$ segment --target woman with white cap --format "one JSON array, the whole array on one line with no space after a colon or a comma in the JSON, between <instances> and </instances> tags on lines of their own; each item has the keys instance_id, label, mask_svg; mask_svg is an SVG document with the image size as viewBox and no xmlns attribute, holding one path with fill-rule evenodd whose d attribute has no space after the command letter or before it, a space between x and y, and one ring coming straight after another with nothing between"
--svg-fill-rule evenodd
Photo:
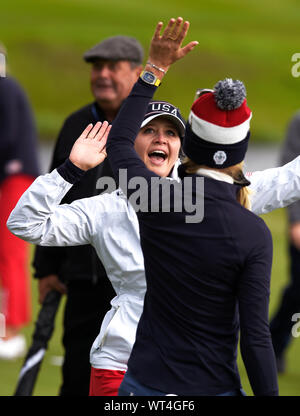
<instances>
[{"instance_id":1,"label":"woman with white cap","mask_svg":"<svg viewBox=\"0 0 300 416\"><path fill-rule=\"evenodd\" d=\"M119 395L241 395L241 385L236 360L240 327L241 352L254 395L278 395L276 366L268 324L269 291L272 260L272 240L270 232L263 221L241 205L240 200L245 200L244 187L247 183L239 166L244 158L248 146L251 112L245 98L245 88L240 81L226 80L218 83L213 90L199 97L192 106L184 140L184 150L190 161L179 168L182 186L181 192L170 192L170 212L163 212L161 200L158 210L153 211L151 197L157 184L157 175L149 170L137 156L134 150L134 141L148 104L161 80L172 63L186 55L198 42L192 42L181 48L190 23L171 19L161 37L162 22L158 24L150 47L148 63L113 124L107 143L107 153L115 174L121 169L127 169L128 184L134 177L144 177L149 188L144 197L147 209L137 213L140 230L141 245L144 257L147 286L143 311L137 330L136 340L128 364L128 370L119 390ZM204 215L201 222L188 223L184 199L188 196L198 203L204 203ZM199 193L197 187L199 181L204 181L204 194ZM177 208L179 199L182 203L180 212ZM129 199L132 191L127 189Z\"/></svg>"},{"instance_id":2,"label":"woman with white cap","mask_svg":"<svg viewBox=\"0 0 300 416\"><path fill-rule=\"evenodd\" d=\"M7 224L12 233L31 243L46 246L75 246L87 244L93 245L105 268L116 294L111 301L111 308L105 316L98 335L91 347L90 359L91 365L90 396L102 396L117 395L118 389L127 368L127 362L135 339L136 327L142 311L146 286L143 257L140 246L138 224L135 212L120 189L90 198L81 199L70 204L59 205L61 200L74 184L82 178L86 170L101 163L106 158L101 142L85 137L91 129L90 125L76 142L66 163L48 174L40 176L22 197L11 214ZM147 167L161 176L169 176L178 181L177 169L179 162L179 153L185 130L185 122L178 109L169 102L158 100L150 102L143 120L136 143L136 150ZM106 139L109 129L108 122L96 124L101 127L101 139ZM103 186L111 184L103 182Z\"/></svg>"}]
</instances>

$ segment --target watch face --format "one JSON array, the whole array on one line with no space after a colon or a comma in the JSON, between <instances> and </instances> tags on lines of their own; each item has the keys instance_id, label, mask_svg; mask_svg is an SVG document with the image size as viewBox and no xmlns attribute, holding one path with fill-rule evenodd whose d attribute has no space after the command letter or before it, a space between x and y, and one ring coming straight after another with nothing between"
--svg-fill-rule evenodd
<instances>
[{"instance_id":1,"label":"watch face","mask_svg":"<svg viewBox=\"0 0 300 416\"><path fill-rule=\"evenodd\" d=\"M154 83L156 78L154 75L148 72L145 72L143 77L144 81L150 83Z\"/></svg>"}]
</instances>

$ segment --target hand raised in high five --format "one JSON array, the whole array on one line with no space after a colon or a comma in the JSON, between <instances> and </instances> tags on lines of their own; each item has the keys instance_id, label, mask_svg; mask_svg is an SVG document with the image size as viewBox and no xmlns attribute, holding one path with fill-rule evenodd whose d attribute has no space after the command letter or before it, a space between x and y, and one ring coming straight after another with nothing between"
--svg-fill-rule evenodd
<instances>
[{"instance_id":1,"label":"hand raised in high five","mask_svg":"<svg viewBox=\"0 0 300 416\"><path fill-rule=\"evenodd\" d=\"M73 146L69 157L70 161L78 167L83 170L88 170L98 165L103 162L107 155L105 149L106 144L108 135L110 131L111 127L107 121L102 122L104 123L98 122L93 126L93 124L89 124L76 141Z\"/></svg>"},{"instance_id":2,"label":"hand raised in high five","mask_svg":"<svg viewBox=\"0 0 300 416\"><path fill-rule=\"evenodd\" d=\"M181 46L187 34L190 25L188 21L184 21L180 16L177 19L171 18L161 36L160 33L163 26L163 22L159 22L156 27L150 46L149 55L149 61L153 64L167 71L171 64L187 55L198 43L197 41L192 41L182 48Z\"/></svg>"}]
</instances>

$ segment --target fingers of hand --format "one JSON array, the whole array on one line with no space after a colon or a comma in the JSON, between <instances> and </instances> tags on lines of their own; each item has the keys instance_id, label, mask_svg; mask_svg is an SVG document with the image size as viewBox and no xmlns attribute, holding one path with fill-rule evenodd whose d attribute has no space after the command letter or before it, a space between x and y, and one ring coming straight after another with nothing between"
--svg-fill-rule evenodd
<instances>
[{"instance_id":1,"label":"fingers of hand","mask_svg":"<svg viewBox=\"0 0 300 416\"><path fill-rule=\"evenodd\" d=\"M186 36L189 28L190 23L187 21L185 21L182 26L181 29L178 34L177 39L180 44L182 43Z\"/></svg>"},{"instance_id":2,"label":"fingers of hand","mask_svg":"<svg viewBox=\"0 0 300 416\"><path fill-rule=\"evenodd\" d=\"M200 43L197 41L193 41L191 42L181 49L181 51L182 57L186 55L188 53L194 49L194 47L198 45Z\"/></svg>"},{"instance_id":3,"label":"fingers of hand","mask_svg":"<svg viewBox=\"0 0 300 416\"><path fill-rule=\"evenodd\" d=\"M91 124L86 128L80 137L82 137L88 139L94 139L100 141L104 136L107 139L108 134L110 130L109 122L105 121L103 123L99 122L97 122L94 126Z\"/></svg>"},{"instance_id":4,"label":"fingers of hand","mask_svg":"<svg viewBox=\"0 0 300 416\"><path fill-rule=\"evenodd\" d=\"M163 22L159 22L156 27L153 37L153 39L157 40L160 39L160 33L163 26Z\"/></svg>"},{"instance_id":5,"label":"fingers of hand","mask_svg":"<svg viewBox=\"0 0 300 416\"><path fill-rule=\"evenodd\" d=\"M106 121L104 121L96 136L95 137L96 140L103 142L103 146L105 145L108 137L109 131L110 133L111 125Z\"/></svg>"},{"instance_id":6,"label":"fingers of hand","mask_svg":"<svg viewBox=\"0 0 300 416\"><path fill-rule=\"evenodd\" d=\"M177 40L178 38L178 37L182 31L182 28L181 28L183 20L181 17L178 17L176 21L174 27L173 25L173 30L169 36L172 40Z\"/></svg>"},{"instance_id":7,"label":"fingers of hand","mask_svg":"<svg viewBox=\"0 0 300 416\"><path fill-rule=\"evenodd\" d=\"M173 26L174 26L176 20L173 18L171 18L168 23L163 33L162 37L165 38L171 38L171 34L173 30Z\"/></svg>"},{"instance_id":8,"label":"fingers of hand","mask_svg":"<svg viewBox=\"0 0 300 416\"><path fill-rule=\"evenodd\" d=\"M101 130L102 125L104 124L98 121L94 126L87 136L88 139L94 139L97 134L99 130Z\"/></svg>"},{"instance_id":9,"label":"fingers of hand","mask_svg":"<svg viewBox=\"0 0 300 416\"><path fill-rule=\"evenodd\" d=\"M183 24L183 18L179 16L176 20L172 18L168 23L168 24L162 36L166 39L174 41L181 43L186 35L189 26L189 22L187 21L186 20Z\"/></svg>"},{"instance_id":10,"label":"fingers of hand","mask_svg":"<svg viewBox=\"0 0 300 416\"><path fill-rule=\"evenodd\" d=\"M106 143L109 134L112 127L112 125L108 125L108 126L105 132L105 136L104 139L105 137L105 141Z\"/></svg>"},{"instance_id":11,"label":"fingers of hand","mask_svg":"<svg viewBox=\"0 0 300 416\"><path fill-rule=\"evenodd\" d=\"M183 21L183 17L178 17L177 20L171 18L163 34L162 39L166 41L172 41L173 46L177 48L177 60L183 57L192 50L195 46L200 43L197 41L193 41L181 49L181 45L185 38L188 32L190 24L189 21Z\"/></svg>"},{"instance_id":12,"label":"fingers of hand","mask_svg":"<svg viewBox=\"0 0 300 416\"><path fill-rule=\"evenodd\" d=\"M84 138L86 138L93 127L93 124L90 123L85 129L79 137L79 139Z\"/></svg>"},{"instance_id":13,"label":"fingers of hand","mask_svg":"<svg viewBox=\"0 0 300 416\"><path fill-rule=\"evenodd\" d=\"M62 294L66 294L67 293L67 289L66 285L62 284L64 283L59 282L58 283L55 288L55 290L56 290Z\"/></svg>"}]
</instances>

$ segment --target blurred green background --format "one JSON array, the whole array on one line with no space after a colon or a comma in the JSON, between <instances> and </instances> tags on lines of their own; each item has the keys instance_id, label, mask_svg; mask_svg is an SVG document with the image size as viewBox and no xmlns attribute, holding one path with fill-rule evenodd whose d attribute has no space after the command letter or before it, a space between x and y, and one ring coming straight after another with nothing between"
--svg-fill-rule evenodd
<instances>
[{"instance_id":1,"label":"blurred green background","mask_svg":"<svg viewBox=\"0 0 300 416\"><path fill-rule=\"evenodd\" d=\"M0 12L0 40L7 48L10 73L18 79L26 91L33 106L41 141L54 141L65 117L92 100L89 85L89 66L81 59L84 52L105 37L121 34L137 37L147 51L156 23L160 20L166 22L171 17L181 16L191 22L191 27L186 41L199 40L199 46L184 60L176 63L170 71L158 91L156 97L168 100L181 108L183 115L187 117L196 88L205 87L211 88L217 80L228 76L243 80L247 88L249 105L254 113L251 126L253 143L276 146L283 140L287 123L299 106L300 78L292 77L292 55L300 51L299 34L300 6L296 0L219 0L203 1L153 0L147 3L138 1L102 0L16 0L8 2L2 2ZM263 216L272 231L274 243L274 254L270 306L271 316L279 302L281 290L287 280L288 259L286 255L286 222L284 210ZM63 301L56 320L56 330L46 354L35 391L35 395L56 396L60 383L60 366L55 365L63 353L61 343ZM280 395L300 395L300 339L295 339L288 351L288 366L286 374L279 376ZM0 361L0 395L13 395L22 359L10 362ZM33 321L24 331L29 344L38 310L36 282L32 281ZM248 395L252 393L240 357L239 362L243 385Z\"/></svg>"},{"instance_id":2,"label":"blurred green background","mask_svg":"<svg viewBox=\"0 0 300 416\"><path fill-rule=\"evenodd\" d=\"M33 104L41 138L54 139L66 115L92 100L89 88L89 67L81 58L85 51L105 37L121 34L137 37L147 51L156 23L160 20L166 22L171 17L181 15L192 23L187 40L199 40L199 45L186 59L175 64L156 96L165 98L181 107L183 115L187 116L196 87L213 87L216 81L227 76L241 79L245 82L248 92L248 102L254 112L252 124L252 140L273 142L281 140L288 120L299 104L300 78L294 78L291 73L293 54L299 52L299 25L300 11L299 2L295 0L219 0L204 1L152 0L149 4L135 0L42 0L16 0L2 2L0 11L1 25L0 40L6 45L8 52L8 61L11 72L24 86Z\"/></svg>"}]
</instances>

